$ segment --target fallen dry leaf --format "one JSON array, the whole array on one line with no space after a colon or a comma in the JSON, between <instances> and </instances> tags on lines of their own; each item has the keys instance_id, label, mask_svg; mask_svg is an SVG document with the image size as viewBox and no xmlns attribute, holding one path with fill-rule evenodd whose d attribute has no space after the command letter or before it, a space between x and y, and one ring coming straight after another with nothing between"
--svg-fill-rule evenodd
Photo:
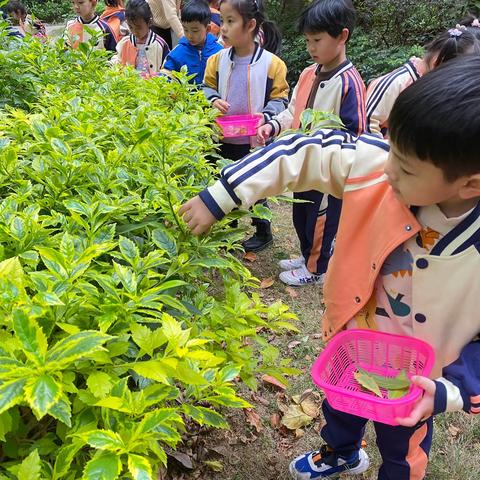
<instances>
[{"instance_id":1,"label":"fallen dry leaf","mask_svg":"<svg viewBox=\"0 0 480 480\"><path fill-rule=\"evenodd\" d=\"M322 338L322 334L316 333L318 334L313 334L312 337L314 339L320 339Z\"/></svg>"},{"instance_id":2,"label":"fallen dry leaf","mask_svg":"<svg viewBox=\"0 0 480 480\"><path fill-rule=\"evenodd\" d=\"M286 389L286 386L277 379L269 375L263 375L261 378L263 382L269 385L271 385L283 391L284 390Z\"/></svg>"},{"instance_id":3,"label":"fallen dry leaf","mask_svg":"<svg viewBox=\"0 0 480 480\"><path fill-rule=\"evenodd\" d=\"M267 399L257 394L253 393L252 393L251 397L253 401L261 404L265 406L269 406L270 405L270 401Z\"/></svg>"},{"instance_id":4,"label":"fallen dry leaf","mask_svg":"<svg viewBox=\"0 0 480 480\"><path fill-rule=\"evenodd\" d=\"M280 427L281 423L281 419L279 414L277 413L273 413L270 418L270 423L272 428L277 429Z\"/></svg>"},{"instance_id":5,"label":"fallen dry leaf","mask_svg":"<svg viewBox=\"0 0 480 480\"><path fill-rule=\"evenodd\" d=\"M277 399L277 406L280 411L285 414L288 411L289 407L287 404L279 399Z\"/></svg>"},{"instance_id":6,"label":"fallen dry leaf","mask_svg":"<svg viewBox=\"0 0 480 480\"><path fill-rule=\"evenodd\" d=\"M169 455L174 458L185 468L190 469L194 469L191 457L184 453L177 451L176 451L169 453Z\"/></svg>"},{"instance_id":7,"label":"fallen dry leaf","mask_svg":"<svg viewBox=\"0 0 480 480\"><path fill-rule=\"evenodd\" d=\"M292 298L296 298L298 297L298 293L294 288L290 287L286 287L286 291L290 296Z\"/></svg>"},{"instance_id":8,"label":"fallen dry leaf","mask_svg":"<svg viewBox=\"0 0 480 480\"><path fill-rule=\"evenodd\" d=\"M246 252L243 257L243 259L253 263L254 262L257 260L257 255L253 252Z\"/></svg>"},{"instance_id":9,"label":"fallen dry leaf","mask_svg":"<svg viewBox=\"0 0 480 480\"><path fill-rule=\"evenodd\" d=\"M282 424L291 430L296 430L300 428L310 424L313 420L313 418L304 412L300 405L295 405L290 406L288 410L285 414L282 419Z\"/></svg>"},{"instance_id":10,"label":"fallen dry leaf","mask_svg":"<svg viewBox=\"0 0 480 480\"><path fill-rule=\"evenodd\" d=\"M321 401L317 401L317 400L313 394L311 394L300 403L300 405L303 411L308 415L313 418L317 418L319 416L321 407Z\"/></svg>"},{"instance_id":11,"label":"fallen dry leaf","mask_svg":"<svg viewBox=\"0 0 480 480\"><path fill-rule=\"evenodd\" d=\"M304 430L300 429L296 429L294 433L295 433L295 437L298 439L303 437L305 434Z\"/></svg>"},{"instance_id":12,"label":"fallen dry leaf","mask_svg":"<svg viewBox=\"0 0 480 480\"><path fill-rule=\"evenodd\" d=\"M297 340L293 340L295 341L291 341L288 345L288 348L291 349L292 349L301 344L301 342Z\"/></svg>"},{"instance_id":13,"label":"fallen dry leaf","mask_svg":"<svg viewBox=\"0 0 480 480\"><path fill-rule=\"evenodd\" d=\"M247 422L255 428L257 432L260 432L263 428L260 417L256 412L256 411L251 408L246 408L244 409L243 409Z\"/></svg>"},{"instance_id":14,"label":"fallen dry leaf","mask_svg":"<svg viewBox=\"0 0 480 480\"><path fill-rule=\"evenodd\" d=\"M456 438L460 432L460 429L452 425L451 424L448 428L449 433L450 433L453 438Z\"/></svg>"},{"instance_id":15,"label":"fallen dry leaf","mask_svg":"<svg viewBox=\"0 0 480 480\"><path fill-rule=\"evenodd\" d=\"M272 277L268 277L270 278L263 279L260 284L260 288L262 289L266 289L271 287L274 283L274 279Z\"/></svg>"}]
</instances>

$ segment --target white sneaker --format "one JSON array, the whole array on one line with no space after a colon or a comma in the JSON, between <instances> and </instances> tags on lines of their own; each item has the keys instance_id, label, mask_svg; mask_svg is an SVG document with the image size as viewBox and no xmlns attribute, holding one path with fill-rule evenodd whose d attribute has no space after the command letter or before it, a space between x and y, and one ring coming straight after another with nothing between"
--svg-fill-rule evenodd
<instances>
[{"instance_id":1,"label":"white sneaker","mask_svg":"<svg viewBox=\"0 0 480 480\"><path fill-rule=\"evenodd\" d=\"M314 274L307 269L305 265L298 268L288 271L281 272L279 275L280 280L284 283L291 286L301 286L318 283L323 283L324 279L324 274L320 275Z\"/></svg>"},{"instance_id":2,"label":"white sneaker","mask_svg":"<svg viewBox=\"0 0 480 480\"><path fill-rule=\"evenodd\" d=\"M303 256L300 256L300 257L292 259L288 259L280 260L278 264L281 270L293 270L301 267L305 265L305 260Z\"/></svg>"}]
</instances>

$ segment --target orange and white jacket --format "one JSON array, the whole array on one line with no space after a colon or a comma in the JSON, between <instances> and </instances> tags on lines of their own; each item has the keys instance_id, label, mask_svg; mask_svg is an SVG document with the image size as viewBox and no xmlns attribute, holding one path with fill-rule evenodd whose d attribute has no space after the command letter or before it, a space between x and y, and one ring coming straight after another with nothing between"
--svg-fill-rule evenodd
<instances>
[{"instance_id":1,"label":"orange and white jacket","mask_svg":"<svg viewBox=\"0 0 480 480\"><path fill-rule=\"evenodd\" d=\"M149 65L150 73L158 73L161 69L163 63L170 50L165 41L158 35L151 30L145 44L145 50ZM112 57L111 63L127 65L135 67L138 53L137 40L133 34L130 34L120 40L116 47L117 54Z\"/></svg>"},{"instance_id":2,"label":"orange and white jacket","mask_svg":"<svg viewBox=\"0 0 480 480\"><path fill-rule=\"evenodd\" d=\"M288 135L232 164L222 170L220 179L201 193L200 197L215 217L219 219L239 205L249 207L259 199L283 193L287 189L295 192L318 190L343 199L343 207L333 256L327 274L324 290L326 309L322 324L323 338L327 341L344 327L366 304L372 296L376 279L386 258L398 247L422 229L412 210L398 201L383 171L389 150L387 142L367 133L357 138L345 132L330 130L320 130L312 136ZM436 364L432 373L432 379L441 374L442 369L458 359L462 350L480 333L480 316L478 312L480 257L480 203L470 215L440 240L428 255L416 255L412 275L412 317L420 313L427 320L422 323L413 321L413 335L431 344L436 351ZM445 379L448 391L448 410L461 409L463 404L459 389Z\"/></svg>"},{"instance_id":3,"label":"orange and white jacket","mask_svg":"<svg viewBox=\"0 0 480 480\"><path fill-rule=\"evenodd\" d=\"M346 60L330 78L321 82L317 91L313 104L313 109L323 111L332 112L339 116L348 131L358 135L364 132L366 123L365 102L366 91L364 83L360 75L351 62ZM272 136L278 136L282 131L293 128L297 130L300 126L300 118L302 113L306 108L317 73L320 67L317 63L303 70L295 87L287 109L277 115L268 122L272 127Z\"/></svg>"}]
</instances>

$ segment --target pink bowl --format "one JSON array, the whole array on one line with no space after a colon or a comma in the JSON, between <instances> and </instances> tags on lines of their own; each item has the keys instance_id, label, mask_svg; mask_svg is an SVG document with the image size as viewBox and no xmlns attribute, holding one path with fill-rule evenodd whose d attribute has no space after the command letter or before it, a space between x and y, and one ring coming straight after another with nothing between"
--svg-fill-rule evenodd
<instances>
[{"instance_id":1,"label":"pink bowl","mask_svg":"<svg viewBox=\"0 0 480 480\"><path fill-rule=\"evenodd\" d=\"M401 370L405 370L408 376L419 375L428 376L433 366L435 354L431 345L415 338L367 330L353 329L341 332L334 336L312 366L311 373L315 384L324 391L327 399L332 407L338 410L389 425L398 425L395 419L409 416L415 404L424 391L413 384L406 395L398 399L388 399L386 391L382 389L383 399L370 392L365 392L353 377L358 366L372 373L394 378Z\"/></svg>"},{"instance_id":2,"label":"pink bowl","mask_svg":"<svg viewBox=\"0 0 480 480\"><path fill-rule=\"evenodd\" d=\"M217 124L221 127L224 137L232 137L255 136L257 127L260 120L260 116L249 114L243 115L235 115L218 117L216 120Z\"/></svg>"}]
</instances>

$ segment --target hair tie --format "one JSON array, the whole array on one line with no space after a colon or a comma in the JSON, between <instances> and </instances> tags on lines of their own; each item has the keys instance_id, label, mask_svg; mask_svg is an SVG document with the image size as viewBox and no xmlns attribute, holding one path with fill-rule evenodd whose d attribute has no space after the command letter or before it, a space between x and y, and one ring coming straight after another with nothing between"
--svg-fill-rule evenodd
<instances>
[{"instance_id":1,"label":"hair tie","mask_svg":"<svg viewBox=\"0 0 480 480\"><path fill-rule=\"evenodd\" d=\"M471 26L474 27L480 28L480 20L477 18L476 18L472 21Z\"/></svg>"},{"instance_id":2,"label":"hair tie","mask_svg":"<svg viewBox=\"0 0 480 480\"><path fill-rule=\"evenodd\" d=\"M448 32L450 35L450 37L455 38L459 37L466 31L466 27L457 24L455 28L449 29Z\"/></svg>"}]
</instances>

